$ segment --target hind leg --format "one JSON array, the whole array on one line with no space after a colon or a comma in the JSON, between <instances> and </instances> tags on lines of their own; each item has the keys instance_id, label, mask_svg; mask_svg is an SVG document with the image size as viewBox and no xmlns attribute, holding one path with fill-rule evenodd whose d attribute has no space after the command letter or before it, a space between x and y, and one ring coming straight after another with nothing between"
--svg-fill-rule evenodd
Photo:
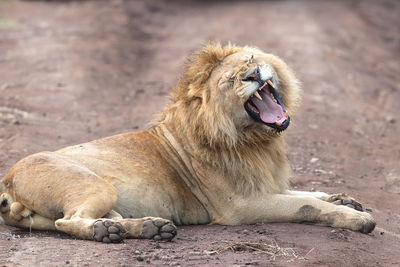
<instances>
[{"instance_id":1,"label":"hind leg","mask_svg":"<svg viewBox=\"0 0 400 267\"><path fill-rule=\"evenodd\" d=\"M34 214L31 210L28 209L19 202L15 202L11 196L7 193L0 194L0 212L3 219L6 224L9 225L22 228L26 228L38 230L56 230L55 227L54 220L42 216L38 214Z\"/></svg>"},{"instance_id":2,"label":"hind leg","mask_svg":"<svg viewBox=\"0 0 400 267\"><path fill-rule=\"evenodd\" d=\"M136 219L108 219L102 218L96 219L73 217L70 219L60 219L55 222L56 229L58 230L83 239L87 239L107 243L111 242L116 243L120 242L125 238L132 238L149 239L170 241L176 236L176 228L171 221L165 219L154 217L147 217Z\"/></svg>"},{"instance_id":3,"label":"hind leg","mask_svg":"<svg viewBox=\"0 0 400 267\"><path fill-rule=\"evenodd\" d=\"M16 201L35 214L39 214L43 217L55 220L55 228L59 230L82 239L87 239L108 242L120 242L124 237L139 238L172 239L176 233L176 229L170 221L156 218L130 219L123 219L113 211L118 199L118 192L114 186L80 163L60 154L52 152L43 152L28 157L17 163L2 181L7 194L14 197ZM109 220L101 219L109 214L113 219Z\"/></svg>"}]
</instances>

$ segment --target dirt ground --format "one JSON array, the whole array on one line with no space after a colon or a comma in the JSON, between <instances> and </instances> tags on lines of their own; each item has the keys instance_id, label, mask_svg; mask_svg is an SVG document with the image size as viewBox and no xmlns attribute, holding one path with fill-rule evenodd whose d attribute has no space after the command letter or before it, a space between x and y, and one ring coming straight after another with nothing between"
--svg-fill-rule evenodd
<instances>
[{"instance_id":1,"label":"dirt ground","mask_svg":"<svg viewBox=\"0 0 400 267\"><path fill-rule=\"evenodd\" d=\"M300 224L264 224L233 227L217 226L179 226L178 238L168 243L140 240L127 240L123 243L110 245L74 239L64 234L49 232L29 232L0 224L0 264L8 266L28 265L59 266L63 265L84 266L100 265L123 266L145 265L200 266L399 266L400 262L400 117L397 113L400 109L400 2L395 0L333 1L146 1L142 0L132 1L8 1L0 0L0 177L19 159L34 152L55 149L118 133L145 129L152 116L165 105L169 89L175 84L187 55L209 40L256 46L266 51L279 55L295 69L304 86L303 103L286 136L291 149L289 155L294 171L292 186L297 189L347 193L360 200L377 221L377 228L372 234L366 235L350 231Z\"/></svg>"}]
</instances>

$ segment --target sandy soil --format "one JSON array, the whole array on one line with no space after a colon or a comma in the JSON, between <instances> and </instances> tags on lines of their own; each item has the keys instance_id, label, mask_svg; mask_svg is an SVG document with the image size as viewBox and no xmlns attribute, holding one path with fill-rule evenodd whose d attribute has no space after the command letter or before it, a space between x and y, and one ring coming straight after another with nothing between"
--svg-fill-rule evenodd
<instances>
[{"instance_id":1,"label":"sandy soil","mask_svg":"<svg viewBox=\"0 0 400 267\"><path fill-rule=\"evenodd\" d=\"M178 236L173 242L163 243L140 240L128 240L122 244L109 245L77 240L61 233L23 231L0 224L0 263L7 266L28 265L67 265L82 266L97 265L130 266L134 265L271 266L400 266L400 147L399 143L400 129L400 76L400 1L343 1L117 1L4 1L0 2L0 177L20 158L38 151L55 149L122 132L144 129L154 114L163 108L169 90L177 80L186 56L208 40L254 45L281 56L296 70L305 90L302 106L287 134L294 173L292 187L303 190L320 190L332 193L346 192L361 201L377 220L377 228L372 234L366 235L354 232L310 225L290 224L251 225L236 227L212 226L180 226ZM258 243L257 249L241 246L235 250L232 243Z\"/></svg>"}]
</instances>

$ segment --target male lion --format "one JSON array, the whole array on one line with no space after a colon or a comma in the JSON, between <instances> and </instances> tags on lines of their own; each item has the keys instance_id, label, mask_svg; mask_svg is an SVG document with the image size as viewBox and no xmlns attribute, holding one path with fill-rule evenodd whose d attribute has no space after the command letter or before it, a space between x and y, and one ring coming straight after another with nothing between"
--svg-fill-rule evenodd
<instances>
[{"instance_id":1,"label":"male lion","mask_svg":"<svg viewBox=\"0 0 400 267\"><path fill-rule=\"evenodd\" d=\"M343 194L330 195L319 192L303 192L287 190L290 171L282 132L288 127L292 113L299 97L299 84L289 67L279 57L264 53L255 48L208 44L190 60L178 85L172 92L170 105L157 117L153 127L145 131L122 134L62 149L55 152L41 152L27 157L16 163L0 182L0 207L5 223L13 226L36 229L58 230L79 238L107 242L119 242L124 238L146 238L158 240L170 240L177 234L175 225L198 224L215 224L232 225L275 222L304 222L349 229L369 234L376 225L371 215L362 211L361 204Z\"/></svg>"}]
</instances>

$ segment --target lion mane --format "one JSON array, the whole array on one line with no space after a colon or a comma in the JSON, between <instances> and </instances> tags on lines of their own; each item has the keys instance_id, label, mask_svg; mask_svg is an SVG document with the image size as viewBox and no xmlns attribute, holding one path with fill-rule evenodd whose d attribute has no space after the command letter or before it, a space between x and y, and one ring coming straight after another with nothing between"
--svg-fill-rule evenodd
<instances>
[{"instance_id":1,"label":"lion mane","mask_svg":"<svg viewBox=\"0 0 400 267\"><path fill-rule=\"evenodd\" d=\"M235 186L237 193L250 194L260 191L275 193L282 192L287 189L290 170L286 155L286 145L280 133L267 133L264 128L256 126L244 127L235 123L229 113L224 110L224 104L211 97L213 90L219 90L209 85L210 75L223 61L227 57L238 52L249 51L261 53L257 48L236 46L231 44L223 46L219 43L208 43L200 50L194 54L188 59L182 75L176 87L172 90L168 107L157 116L152 125L162 123L175 125L176 129L191 145L194 157L202 158L206 164L224 172ZM300 84L294 74L280 58L270 55L269 59L276 72L288 112L291 116L300 101ZM223 69L232 67L224 64Z\"/></svg>"}]
</instances>

